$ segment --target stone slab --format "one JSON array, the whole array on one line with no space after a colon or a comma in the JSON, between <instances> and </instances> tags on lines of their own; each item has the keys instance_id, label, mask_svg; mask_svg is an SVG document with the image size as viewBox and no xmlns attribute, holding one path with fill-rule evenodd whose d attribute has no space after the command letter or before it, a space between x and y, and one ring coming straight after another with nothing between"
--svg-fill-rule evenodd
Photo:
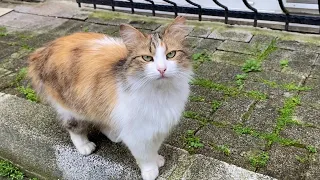
<instances>
[{"instance_id":1,"label":"stone slab","mask_svg":"<svg viewBox=\"0 0 320 180\"><path fill-rule=\"evenodd\" d=\"M278 41L276 45L277 45L277 47L284 49L300 51L304 51L308 53L316 53L320 52L320 46L315 45L311 44L303 43L296 41L287 41L281 40L283 41Z\"/></svg>"},{"instance_id":2,"label":"stone slab","mask_svg":"<svg viewBox=\"0 0 320 180\"><path fill-rule=\"evenodd\" d=\"M229 127L218 127L214 125L210 124L198 131L197 135L205 145L205 148L200 148L197 152L204 155L217 159L223 160L225 162L237 165L253 171L256 169L250 165L248 157L253 151L264 149L265 141L248 135L239 135ZM230 149L230 153L231 154L227 155L220 151L216 147L219 146L226 146Z\"/></svg>"},{"instance_id":3,"label":"stone slab","mask_svg":"<svg viewBox=\"0 0 320 180\"><path fill-rule=\"evenodd\" d=\"M288 147L277 145L273 145L270 151L269 156L270 158L266 167L264 168L259 169L258 172L263 173L276 178L281 179L299 180L304 179L304 173L307 169L308 167L308 163L300 163L296 158L296 156L299 156L304 157L306 154L306 150L304 149L293 147Z\"/></svg>"},{"instance_id":4,"label":"stone slab","mask_svg":"<svg viewBox=\"0 0 320 180\"><path fill-rule=\"evenodd\" d=\"M237 66L242 66L246 61L252 57L253 57L252 55L242 54L241 53L229 52L217 50L213 55L212 58L213 61L220 62Z\"/></svg>"},{"instance_id":5,"label":"stone slab","mask_svg":"<svg viewBox=\"0 0 320 180\"><path fill-rule=\"evenodd\" d=\"M86 156L80 155L73 146L66 131L61 128L57 121L56 116L50 107L44 105L31 102L8 94L0 93L0 151L1 157L7 159L31 172L38 174L43 179L64 179L68 180L77 179L90 179L94 180L103 179L141 179L140 174L133 157L125 146L113 143L103 136L94 131L91 132L89 138L96 143L98 148L92 155ZM239 177L250 177L256 180L273 178L259 174L213 159L202 156L190 156L186 151L167 145L163 145L160 151L166 158L166 164L160 171L160 175L159 179L165 180L170 179L176 180L181 179L194 179L191 177L198 177L205 173L211 174L209 179L219 179L222 177L230 177L235 180ZM194 170L203 167L198 163L205 160L207 164L201 172ZM215 169L215 173L211 175L212 169ZM193 164L191 162L198 162Z\"/></svg>"},{"instance_id":6,"label":"stone slab","mask_svg":"<svg viewBox=\"0 0 320 180\"><path fill-rule=\"evenodd\" d=\"M202 28L196 27L193 29L194 30L190 32L189 35L190 36L198 37L207 38L212 31L211 28Z\"/></svg>"},{"instance_id":7,"label":"stone slab","mask_svg":"<svg viewBox=\"0 0 320 180\"><path fill-rule=\"evenodd\" d=\"M7 8L0 8L0 17L12 11L13 11L13 9Z\"/></svg>"},{"instance_id":8,"label":"stone slab","mask_svg":"<svg viewBox=\"0 0 320 180\"><path fill-rule=\"evenodd\" d=\"M217 49L220 50L232 52L247 54L251 55L255 55L264 50L268 47L266 44L257 44L241 42L237 42L229 40L224 41Z\"/></svg>"},{"instance_id":9,"label":"stone slab","mask_svg":"<svg viewBox=\"0 0 320 180\"><path fill-rule=\"evenodd\" d=\"M78 7L77 3L68 1L59 1L59 3L52 1L46 1L48 2L31 5L26 5L22 4L18 6L17 6L13 9L17 12L26 13L31 13L36 15L45 16L57 17L70 18L75 18L80 20L84 20L88 18L89 14L88 12L83 11Z\"/></svg>"},{"instance_id":10,"label":"stone slab","mask_svg":"<svg viewBox=\"0 0 320 180\"><path fill-rule=\"evenodd\" d=\"M219 40L207 39L202 39L199 43L197 47L194 49L194 53L200 53L205 52L209 54L210 55L214 53L217 49L217 47L223 42Z\"/></svg>"},{"instance_id":11,"label":"stone slab","mask_svg":"<svg viewBox=\"0 0 320 180\"><path fill-rule=\"evenodd\" d=\"M56 27L57 27L67 21L67 19L61 19L57 18L40 16L28 14L13 12L10 13L5 15L1 17L0 18L0 26L6 26L15 28L20 31L28 30L29 31L47 31Z\"/></svg>"},{"instance_id":12,"label":"stone slab","mask_svg":"<svg viewBox=\"0 0 320 180\"><path fill-rule=\"evenodd\" d=\"M216 30L212 32L208 37L209 38L223 40L228 40L244 42L249 42L253 36L251 33L245 31L233 30Z\"/></svg>"}]
</instances>

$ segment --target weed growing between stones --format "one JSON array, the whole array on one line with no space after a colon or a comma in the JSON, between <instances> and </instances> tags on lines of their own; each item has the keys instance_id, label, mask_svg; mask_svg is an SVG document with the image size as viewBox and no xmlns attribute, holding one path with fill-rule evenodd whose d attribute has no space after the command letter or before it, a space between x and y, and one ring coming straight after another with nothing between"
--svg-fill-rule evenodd
<instances>
[{"instance_id":1,"label":"weed growing between stones","mask_svg":"<svg viewBox=\"0 0 320 180\"><path fill-rule=\"evenodd\" d=\"M89 32L89 27L86 26L82 28L82 31L85 32Z\"/></svg>"},{"instance_id":2,"label":"weed growing between stones","mask_svg":"<svg viewBox=\"0 0 320 180\"><path fill-rule=\"evenodd\" d=\"M278 88L288 91L307 91L312 89L312 88L305 86L296 85L296 84L292 82L291 83L281 84L276 83L278 82L271 81L264 79L260 78L259 81L264 84L267 85L272 88Z\"/></svg>"},{"instance_id":3,"label":"weed growing between stones","mask_svg":"<svg viewBox=\"0 0 320 180\"><path fill-rule=\"evenodd\" d=\"M225 155L228 156L230 156L231 152L230 148L226 145L219 145L214 148L221 152Z\"/></svg>"},{"instance_id":4,"label":"weed growing between stones","mask_svg":"<svg viewBox=\"0 0 320 180\"><path fill-rule=\"evenodd\" d=\"M10 179L15 180L29 179L30 180L39 180L36 178L27 178L22 171L11 163L7 161L3 160L0 159L0 179L2 179L1 177Z\"/></svg>"},{"instance_id":5,"label":"weed growing between stones","mask_svg":"<svg viewBox=\"0 0 320 180\"><path fill-rule=\"evenodd\" d=\"M308 156L302 156L304 157L296 155L295 157L297 161L299 161L301 163L305 163L309 161L309 160Z\"/></svg>"},{"instance_id":6,"label":"weed growing between stones","mask_svg":"<svg viewBox=\"0 0 320 180\"><path fill-rule=\"evenodd\" d=\"M222 104L222 102L215 100L214 99L211 103L211 105L212 113L216 112L218 109Z\"/></svg>"},{"instance_id":7,"label":"weed growing between stones","mask_svg":"<svg viewBox=\"0 0 320 180\"><path fill-rule=\"evenodd\" d=\"M241 89L242 89L244 85L244 81L245 81L248 75L245 73L241 74L236 75L236 83L240 90Z\"/></svg>"},{"instance_id":8,"label":"weed growing between stones","mask_svg":"<svg viewBox=\"0 0 320 180\"><path fill-rule=\"evenodd\" d=\"M39 102L39 100L38 96L37 96L35 91L31 88L30 84L28 83L25 85L23 85L23 80L25 80L27 73L27 68L22 68L18 73L15 80L14 80L13 84L19 92L25 96L25 98L29 100L29 101L38 102Z\"/></svg>"},{"instance_id":9,"label":"weed growing between stones","mask_svg":"<svg viewBox=\"0 0 320 180\"><path fill-rule=\"evenodd\" d=\"M283 69L289 66L289 61L286 59L282 59L284 60L280 60L280 63L279 61L281 68L282 69Z\"/></svg>"},{"instance_id":10,"label":"weed growing between stones","mask_svg":"<svg viewBox=\"0 0 320 180\"><path fill-rule=\"evenodd\" d=\"M260 72L261 70L261 62L260 62L255 59L248 59L250 60L246 60L245 64L242 67L242 71L246 73L253 72Z\"/></svg>"},{"instance_id":11,"label":"weed growing between stones","mask_svg":"<svg viewBox=\"0 0 320 180\"><path fill-rule=\"evenodd\" d=\"M311 146L307 146L306 149L307 149L309 153L317 153L317 149L313 146L309 145Z\"/></svg>"},{"instance_id":12,"label":"weed growing between stones","mask_svg":"<svg viewBox=\"0 0 320 180\"><path fill-rule=\"evenodd\" d=\"M204 102L205 101L205 97L201 96L189 96L189 100L192 102Z\"/></svg>"},{"instance_id":13,"label":"weed growing between stones","mask_svg":"<svg viewBox=\"0 0 320 180\"><path fill-rule=\"evenodd\" d=\"M211 55L208 55L210 54L206 51L204 51L200 53L196 53L192 55L193 65L193 66L195 70L203 63L207 61L210 61L211 59Z\"/></svg>"},{"instance_id":14,"label":"weed growing between stones","mask_svg":"<svg viewBox=\"0 0 320 180\"><path fill-rule=\"evenodd\" d=\"M269 154L266 152L260 152L258 153L257 153L253 155L249 156L249 160L251 165L252 166L256 168L258 168L265 167L269 159Z\"/></svg>"},{"instance_id":15,"label":"weed growing between stones","mask_svg":"<svg viewBox=\"0 0 320 180\"><path fill-rule=\"evenodd\" d=\"M183 116L183 117L196 120L200 123L202 127L208 124L208 120L197 113L192 111L184 111Z\"/></svg>"},{"instance_id":16,"label":"weed growing between stones","mask_svg":"<svg viewBox=\"0 0 320 180\"><path fill-rule=\"evenodd\" d=\"M189 153L193 154L194 153L196 149L204 147L204 145L201 141L199 137L195 136L195 133L197 133L193 130L189 130L188 129L187 134L184 140L185 140L186 147Z\"/></svg>"}]
</instances>

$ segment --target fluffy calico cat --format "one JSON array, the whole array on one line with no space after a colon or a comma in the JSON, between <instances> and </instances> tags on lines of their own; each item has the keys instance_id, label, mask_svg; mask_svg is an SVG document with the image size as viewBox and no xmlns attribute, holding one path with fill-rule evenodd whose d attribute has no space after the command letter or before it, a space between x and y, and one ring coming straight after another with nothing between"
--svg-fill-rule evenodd
<instances>
[{"instance_id":1,"label":"fluffy calico cat","mask_svg":"<svg viewBox=\"0 0 320 180\"><path fill-rule=\"evenodd\" d=\"M123 142L130 150L139 166L144 180L153 180L158 176L159 172L158 168L164 165L164 158L158 154L158 150L171 129L177 124L184 109L189 93L189 81L192 75L192 69L185 43L187 32L185 24L185 18L179 16L160 33L145 34L131 26L124 24L120 25L120 39L96 33L77 33L59 38L38 49L29 56L29 70L28 74L31 79L34 88L40 96L55 108L64 126L70 134L71 140L79 152L84 155L90 155L95 149L95 144L89 141L87 135L87 129L89 122L98 126L101 132L114 142Z\"/></svg>"}]
</instances>

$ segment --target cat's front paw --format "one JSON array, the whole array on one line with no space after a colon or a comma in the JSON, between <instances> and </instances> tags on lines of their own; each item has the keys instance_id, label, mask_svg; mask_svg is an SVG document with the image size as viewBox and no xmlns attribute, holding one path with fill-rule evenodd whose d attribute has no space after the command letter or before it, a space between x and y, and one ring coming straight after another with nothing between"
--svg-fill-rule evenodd
<instances>
[{"instance_id":1,"label":"cat's front paw","mask_svg":"<svg viewBox=\"0 0 320 180\"><path fill-rule=\"evenodd\" d=\"M165 162L165 160L163 156L159 155L157 157L157 165L159 168L163 166L164 166Z\"/></svg>"},{"instance_id":2,"label":"cat's front paw","mask_svg":"<svg viewBox=\"0 0 320 180\"><path fill-rule=\"evenodd\" d=\"M158 177L159 173L159 172L158 168L156 168L154 169L142 171L142 176L143 180L154 180Z\"/></svg>"},{"instance_id":3,"label":"cat's front paw","mask_svg":"<svg viewBox=\"0 0 320 180\"><path fill-rule=\"evenodd\" d=\"M89 155L94 151L96 147L95 143L89 141L89 142L86 143L78 147L77 148L80 154L85 155Z\"/></svg>"}]
</instances>

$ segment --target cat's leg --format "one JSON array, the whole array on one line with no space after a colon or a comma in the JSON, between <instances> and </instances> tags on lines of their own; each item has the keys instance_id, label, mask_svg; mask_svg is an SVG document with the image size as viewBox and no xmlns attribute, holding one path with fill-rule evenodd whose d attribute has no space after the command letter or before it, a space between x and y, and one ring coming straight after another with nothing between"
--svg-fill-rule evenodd
<instances>
[{"instance_id":1,"label":"cat's leg","mask_svg":"<svg viewBox=\"0 0 320 180\"><path fill-rule=\"evenodd\" d=\"M89 141L88 136L88 129L89 123L85 121L81 120L77 120L74 118L69 118L71 119L63 120L62 121L63 126L67 129L70 135L70 137L73 143L79 152L80 153L84 155L88 155L92 153L95 150L96 146L93 142Z\"/></svg>"},{"instance_id":2,"label":"cat's leg","mask_svg":"<svg viewBox=\"0 0 320 180\"><path fill-rule=\"evenodd\" d=\"M128 135L124 137L122 137L122 141L127 145L135 159L140 168L143 180L154 180L158 177L159 173L159 167L163 166L165 161L163 157L157 153L163 141L163 138L152 139L148 139L143 137L137 137L134 133Z\"/></svg>"},{"instance_id":3,"label":"cat's leg","mask_svg":"<svg viewBox=\"0 0 320 180\"><path fill-rule=\"evenodd\" d=\"M120 139L118 131L114 130L113 130L109 127L102 127L101 129L100 127L100 132L104 134L106 136L113 142L117 143L121 142L121 139Z\"/></svg>"}]
</instances>

